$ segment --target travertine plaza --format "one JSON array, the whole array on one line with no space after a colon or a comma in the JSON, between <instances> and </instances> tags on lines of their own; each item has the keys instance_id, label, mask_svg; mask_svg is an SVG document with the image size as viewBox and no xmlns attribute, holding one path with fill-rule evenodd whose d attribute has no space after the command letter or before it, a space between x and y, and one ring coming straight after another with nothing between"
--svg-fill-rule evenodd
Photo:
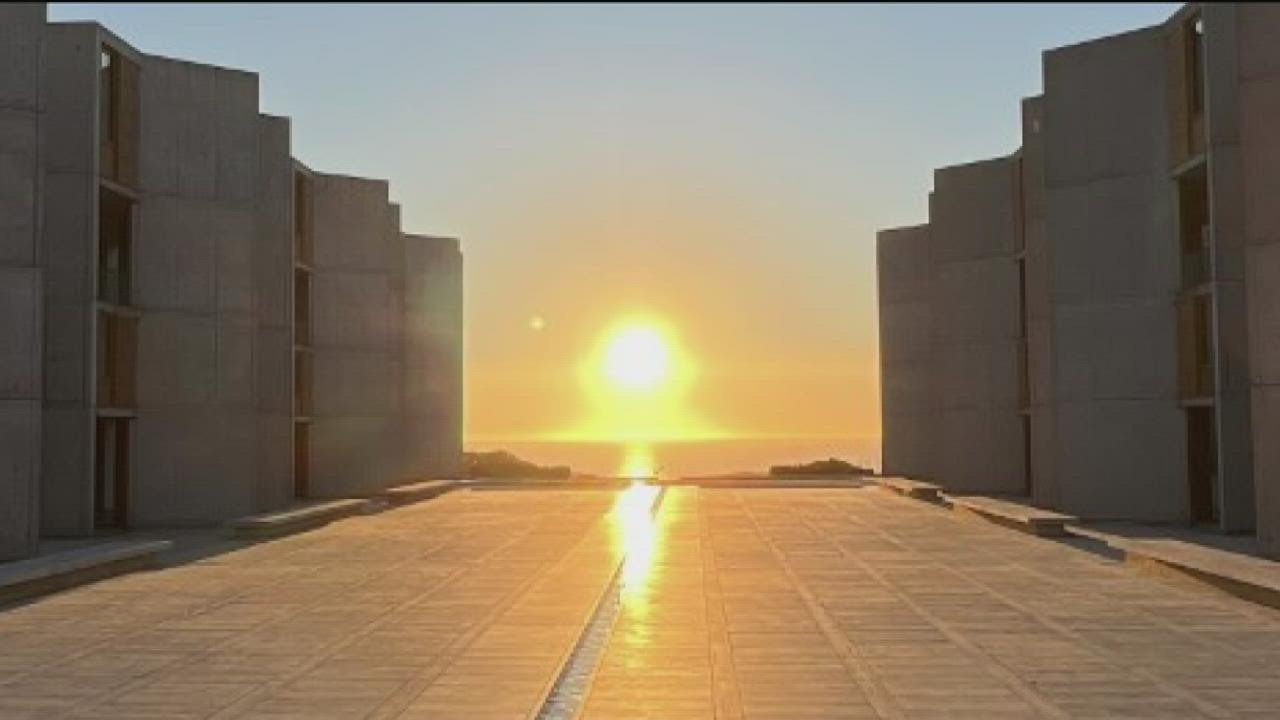
<instances>
[{"instance_id":1,"label":"travertine plaza","mask_svg":"<svg viewBox=\"0 0 1280 720\"><path fill-rule=\"evenodd\" d=\"M936 170L927 223L883 231L878 238L884 472L932 480L954 493L1015 496L1086 519L1190 524L1231 533L1254 533L1263 551L1280 556L1280 451L1274 441L1280 421L1280 195L1280 10L1269 4L1189 4L1160 25L1048 51L1043 56L1043 95L1021 101L1022 146L1009 156Z\"/></svg>"},{"instance_id":2,"label":"travertine plaza","mask_svg":"<svg viewBox=\"0 0 1280 720\"><path fill-rule=\"evenodd\" d=\"M871 487L752 489L670 487L653 513L610 490L471 490L160 570L103 581L0 612L0 716L7 718L743 718L810 720L834 718L1273 718L1280 703L1280 614L1275 610L1173 580L1153 579L1071 543L1033 537ZM612 607L603 634L575 652L602 607ZM568 666L583 679L563 698L555 687Z\"/></svg>"},{"instance_id":3,"label":"travertine plaza","mask_svg":"<svg viewBox=\"0 0 1280 720\"><path fill-rule=\"evenodd\" d=\"M298 499L361 497L413 478L454 475L460 467L462 412L461 257L457 240L404 232L386 181L319 172L291 156L291 120L260 114L256 74L146 54L95 23L48 23L43 3L0 7L0 338L0 560L31 554L39 538L87 536L102 530L202 526L288 505Z\"/></svg>"}]
</instances>

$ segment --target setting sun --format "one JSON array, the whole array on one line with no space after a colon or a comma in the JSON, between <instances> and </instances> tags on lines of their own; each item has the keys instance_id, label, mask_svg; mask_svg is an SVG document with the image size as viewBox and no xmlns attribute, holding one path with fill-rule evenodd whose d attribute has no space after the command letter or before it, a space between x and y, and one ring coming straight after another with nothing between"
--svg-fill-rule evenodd
<instances>
[{"instance_id":1,"label":"setting sun","mask_svg":"<svg viewBox=\"0 0 1280 720\"><path fill-rule=\"evenodd\" d=\"M641 325L620 328L608 342L605 358L604 370L612 384L621 389L629 391L650 391L660 386L668 375L669 353L666 341L655 328Z\"/></svg>"},{"instance_id":2,"label":"setting sun","mask_svg":"<svg viewBox=\"0 0 1280 720\"><path fill-rule=\"evenodd\" d=\"M633 448L660 441L686 441L720 436L690 404L689 392L699 373L698 363L683 343L674 323L653 314L627 314L603 327L590 351L578 366L578 378L582 392L583 416L572 428L554 435L557 439L584 442L626 443ZM652 475L652 459L645 463L634 462L634 453L633 458L624 462L623 475ZM640 474L637 469L642 463L649 467Z\"/></svg>"}]
</instances>

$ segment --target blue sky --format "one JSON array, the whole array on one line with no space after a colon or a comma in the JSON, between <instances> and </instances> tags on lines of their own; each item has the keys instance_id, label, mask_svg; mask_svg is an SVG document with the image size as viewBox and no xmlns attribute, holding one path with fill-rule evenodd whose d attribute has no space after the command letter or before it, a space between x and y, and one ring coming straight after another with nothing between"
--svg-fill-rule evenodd
<instances>
[{"instance_id":1,"label":"blue sky","mask_svg":"<svg viewBox=\"0 0 1280 720\"><path fill-rule=\"evenodd\" d=\"M785 422L802 434L877 432L874 230L923 220L933 167L1008 153L1017 147L1018 99L1039 92L1042 50L1161 21L1175 5L766 5L732 6L103 5L51 5L51 20L98 19L141 50L260 72L263 111L294 118L294 154L316 169L389 178L408 229L462 236L467 259L469 430L473 435L534 433L570 421L547 406L573 388L572 366L611 318L639 310L671 319L704 372L698 403L740 432L781 432L782 388L801 389L813 399ZM546 332L528 333L529 316L546 316Z\"/></svg>"}]
</instances>

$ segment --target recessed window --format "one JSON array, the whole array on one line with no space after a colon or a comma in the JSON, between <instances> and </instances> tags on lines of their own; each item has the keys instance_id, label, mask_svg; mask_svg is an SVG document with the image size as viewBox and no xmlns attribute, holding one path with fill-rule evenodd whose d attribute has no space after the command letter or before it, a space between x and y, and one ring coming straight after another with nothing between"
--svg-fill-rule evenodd
<instances>
[{"instance_id":1,"label":"recessed window","mask_svg":"<svg viewBox=\"0 0 1280 720\"><path fill-rule=\"evenodd\" d=\"M139 94L139 67L105 44L100 51L98 90L99 114L99 176L132 187L137 185L137 149Z\"/></svg>"},{"instance_id":2,"label":"recessed window","mask_svg":"<svg viewBox=\"0 0 1280 720\"><path fill-rule=\"evenodd\" d=\"M98 267L98 300L115 305L126 306L131 303L132 246L132 224L133 204L131 200L104 187L99 190Z\"/></svg>"},{"instance_id":3,"label":"recessed window","mask_svg":"<svg viewBox=\"0 0 1280 720\"><path fill-rule=\"evenodd\" d=\"M1202 18L1197 16L1189 20L1186 35L1187 40L1188 98L1189 109L1194 116L1203 112L1204 104L1204 27Z\"/></svg>"}]
</instances>

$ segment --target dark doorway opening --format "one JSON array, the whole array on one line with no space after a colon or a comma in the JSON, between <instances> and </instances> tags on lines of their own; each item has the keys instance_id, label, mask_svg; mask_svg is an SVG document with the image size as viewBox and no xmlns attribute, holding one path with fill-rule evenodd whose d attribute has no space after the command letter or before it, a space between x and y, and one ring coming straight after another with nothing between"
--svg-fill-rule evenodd
<instances>
[{"instance_id":1,"label":"dark doorway opening","mask_svg":"<svg viewBox=\"0 0 1280 720\"><path fill-rule=\"evenodd\" d=\"M1021 423L1023 451L1023 468L1024 494L1029 498L1032 494L1034 484L1033 477L1032 452L1031 421L1029 415L1023 414L1020 419Z\"/></svg>"},{"instance_id":2,"label":"dark doorway opening","mask_svg":"<svg viewBox=\"0 0 1280 720\"><path fill-rule=\"evenodd\" d=\"M306 498L309 494L309 425L305 422L294 422L294 497L299 498Z\"/></svg>"},{"instance_id":3,"label":"dark doorway opening","mask_svg":"<svg viewBox=\"0 0 1280 720\"><path fill-rule=\"evenodd\" d=\"M96 419L94 477L94 519L95 529L127 529L130 467L129 458L129 447L130 423L128 419L100 417Z\"/></svg>"},{"instance_id":4,"label":"dark doorway opening","mask_svg":"<svg viewBox=\"0 0 1280 720\"><path fill-rule=\"evenodd\" d=\"M1191 407L1186 409L1190 516L1192 523L1218 523L1216 459L1215 414L1213 407Z\"/></svg>"}]
</instances>

